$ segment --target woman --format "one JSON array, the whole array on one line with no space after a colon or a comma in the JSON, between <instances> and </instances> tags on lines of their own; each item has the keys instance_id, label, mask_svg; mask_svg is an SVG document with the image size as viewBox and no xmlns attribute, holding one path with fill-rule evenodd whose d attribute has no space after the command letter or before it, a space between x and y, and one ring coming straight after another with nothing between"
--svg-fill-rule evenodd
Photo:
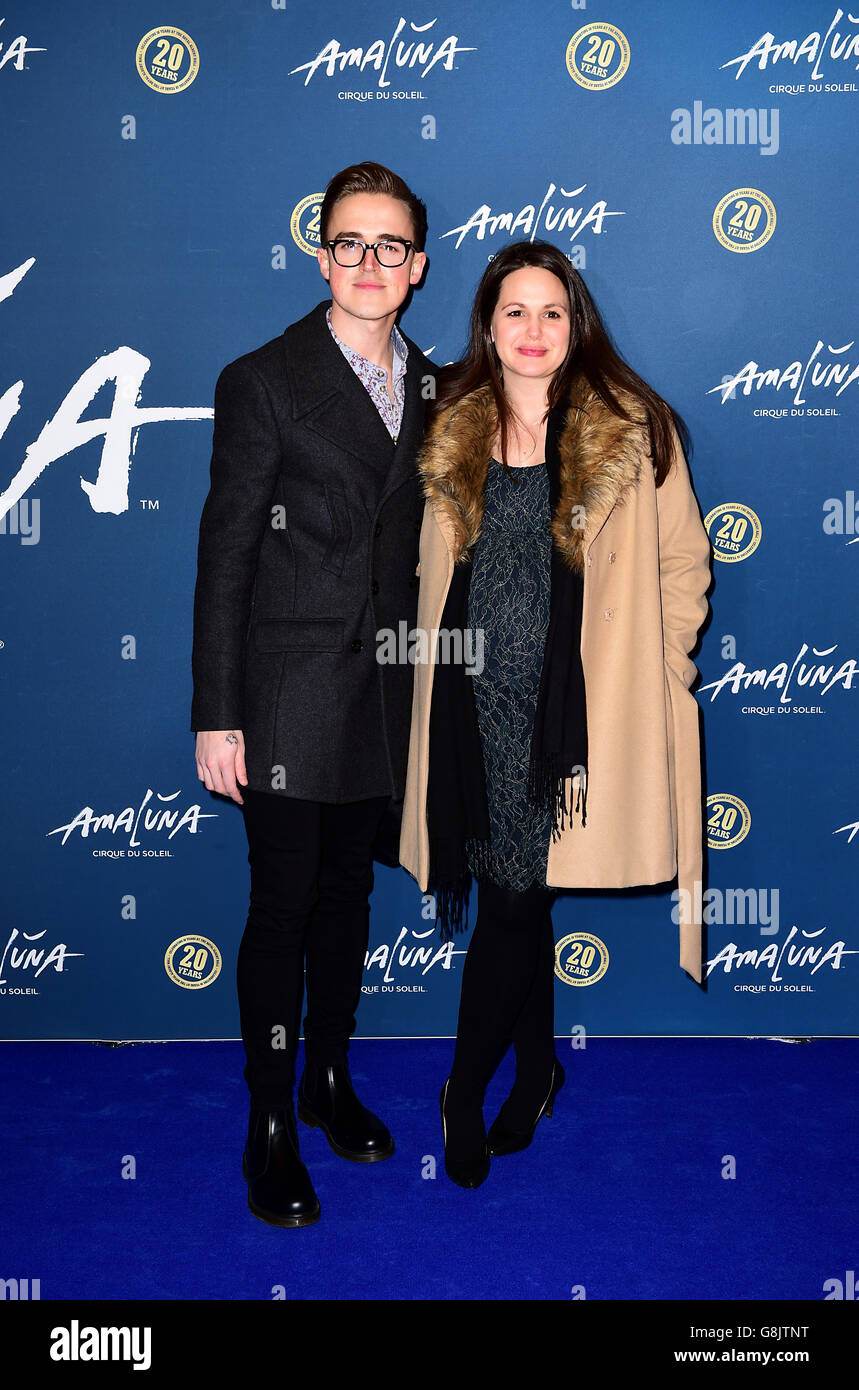
<instances>
[{"instance_id":1,"label":"woman","mask_svg":"<svg viewBox=\"0 0 859 1390\"><path fill-rule=\"evenodd\" d=\"M697 705L688 687L698 672L689 656L706 613L710 550L671 409L615 354L586 286L561 252L546 242L512 243L491 261L477 289L466 356L444 372L419 463L427 499L420 543L419 631L471 632L472 665L442 660L442 644L416 672L400 859L424 891L435 892L443 935L461 926L472 873L478 881L478 915L464 965L454 1064L441 1096L446 1172L459 1185L476 1188L489 1173L489 1157L525 1148L565 1078L554 1052L552 890L561 887L626 887L678 879L681 905L700 902L702 820ZM512 1041L516 1057L516 1083L487 1137L482 1111L486 1086ZM700 907L680 915L680 965L701 982Z\"/></svg>"}]
</instances>

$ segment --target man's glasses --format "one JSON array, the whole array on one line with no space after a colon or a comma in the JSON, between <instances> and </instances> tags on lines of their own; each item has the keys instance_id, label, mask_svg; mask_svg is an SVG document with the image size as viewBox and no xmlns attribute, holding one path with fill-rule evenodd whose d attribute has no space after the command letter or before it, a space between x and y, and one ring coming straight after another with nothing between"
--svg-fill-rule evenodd
<instances>
[{"instance_id":1,"label":"man's glasses","mask_svg":"<svg viewBox=\"0 0 859 1390\"><path fill-rule=\"evenodd\" d=\"M398 238L390 238L371 245L352 238L338 238L324 244L330 249L336 263L345 268L353 268L359 266L364 260L367 250L372 250L379 265L385 268L394 268L404 264L415 243Z\"/></svg>"}]
</instances>

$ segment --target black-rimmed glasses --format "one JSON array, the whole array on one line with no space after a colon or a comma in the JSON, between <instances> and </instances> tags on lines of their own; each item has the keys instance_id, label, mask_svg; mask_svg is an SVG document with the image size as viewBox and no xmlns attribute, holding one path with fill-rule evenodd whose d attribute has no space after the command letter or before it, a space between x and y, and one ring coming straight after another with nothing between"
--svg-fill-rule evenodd
<instances>
[{"instance_id":1,"label":"black-rimmed glasses","mask_svg":"<svg viewBox=\"0 0 859 1390\"><path fill-rule=\"evenodd\" d=\"M389 238L374 244L368 244L353 238L337 238L324 244L330 249L336 263L345 268L353 268L359 266L364 260L367 250L372 250L379 265L385 268L394 268L404 264L414 242L398 238Z\"/></svg>"}]
</instances>

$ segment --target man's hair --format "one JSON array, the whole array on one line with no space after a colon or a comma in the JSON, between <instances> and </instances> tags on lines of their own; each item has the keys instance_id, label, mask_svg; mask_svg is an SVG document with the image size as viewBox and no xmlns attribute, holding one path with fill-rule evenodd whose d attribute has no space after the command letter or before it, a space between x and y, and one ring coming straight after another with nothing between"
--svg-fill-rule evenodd
<instances>
[{"instance_id":1,"label":"man's hair","mask_svg":"<svg viewBox=\"0 0 859 1390\"><path fill-rule=\"evenodd\" d=\"M324 246L328 236L328 229L333 209L343 198L356 194L384 194L399 200L407 207L414 229L413 241L416 251L423 251L427 232L427 214L424 202L413 193L403 179L386 167L374 162L366 161L347 168L334 175L327 186L320 212L321 241Z\"/></svg>"}]
</instances>

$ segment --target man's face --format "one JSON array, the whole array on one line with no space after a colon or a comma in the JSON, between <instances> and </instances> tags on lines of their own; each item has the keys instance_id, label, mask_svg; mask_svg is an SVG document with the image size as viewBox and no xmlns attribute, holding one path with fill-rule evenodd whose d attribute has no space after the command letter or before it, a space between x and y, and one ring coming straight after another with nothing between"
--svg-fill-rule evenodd
<instances>
[{"instance_id":1,"label":"man's face","mask_svg":"<svg viewBox=\"0 0 859 1390\"><path fill-rule=\"evenodd\" d=\"M395 313L406 298L409 287L418 283L423 272L427 255L410 250L403 265L392 268L380 266L372 250L367 250L361 265L352 268L340 266L326 247L317 252L321 273L329 284L333 301L345 313L363 320L378 320ZM415 236L409 210L404 203L388 195L359 193L344 197L334 206L327 231L327 240L346 236L371 244L392 237L410 241Z\"/></svg>"}]
</instances>

